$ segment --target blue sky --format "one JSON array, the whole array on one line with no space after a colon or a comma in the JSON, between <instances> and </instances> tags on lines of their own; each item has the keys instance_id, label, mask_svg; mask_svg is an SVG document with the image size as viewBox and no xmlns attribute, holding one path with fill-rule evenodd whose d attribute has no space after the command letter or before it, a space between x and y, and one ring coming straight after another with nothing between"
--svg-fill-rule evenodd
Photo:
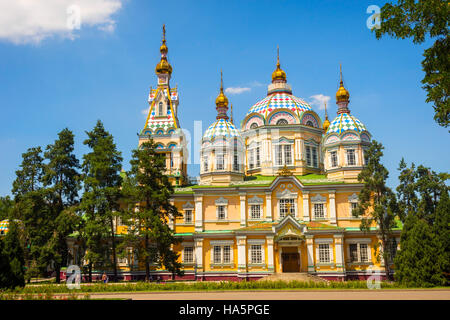
<instances>
[{"instance_id":1,"label":"blue sky","mask_svg":"<svg viewBox=\"0 0 450 320\"><path fill-rule=\"evenodd\" d=\"M21 160L21 155L28 147L45 146L55 140L59 131L68 126L76 135L76 153L80 159L87 149L82 143L86 136L85 131L92 129L98 119L102 120L107 130L111 132L124 157L124 168L128 169L132 149L138 145L137 133L144 127L149 87L156 85L155 66L158 61L162 24L166 23L169 60L173 67L171 86L178 85L180 96L179 118L182 126L193 132L194 121L203 121L203 132L216 117L215 102L220 83L220 69L224 69L224 87L251 88L240 94L226 94L233 105L235 122L241 121L249 108L264 96L276 62L276 46L280 45L280 61L295 95L309 102L313 101L312 96L320 94L331 97L328 110L331 119L336 114L335 95L339 79L339 63L343 64L344 82L351 95L351 113L363 122L376 140L385 144L384 162L390 172L389 184L395 188L398 164L401 158L431 167L436 171L449 171L450 144L448 131L434 123L432 105L425 103L426 94L420 83L424 75L421 69L422 53L432 42L414 46L410 40L376 39L366 26L367 7L372 4L382 6L384 1L188 1L95 0L110 6L84 24L81 14L81 28L68 35L52 26L42 39L37 36L31 40L0 31L0 104L2 119L0 130L0 195L10 194L11 185ZM5 15L14 16L20 8L11 8L11 12L0 15L0 27ZM198 165L189 167L190 175L198 175ZM314 109L323 117L323 111L315 104ZM55 14L67 14L58 9ZM197 141L202 137L192 137ZM0 3L4 7L10 4Z\"/></svg>"}]
</instances>

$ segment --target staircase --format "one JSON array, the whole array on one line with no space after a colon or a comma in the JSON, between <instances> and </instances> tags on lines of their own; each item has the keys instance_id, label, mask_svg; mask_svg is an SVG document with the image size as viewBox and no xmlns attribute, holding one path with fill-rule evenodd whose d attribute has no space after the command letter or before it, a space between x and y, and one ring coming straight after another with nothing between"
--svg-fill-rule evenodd
<instances>
[{"instance_id":1,"label":"staircase","mask_svg":"<svg viewBox=\"0 0 450 320\"><path fill-rule=\"evenodd\" d=\"M318 282L326 282L328 283L329 281L314 275L304 272L291 272L287 273L275 273L266 277L260 279L257 281L294 281L292 280L298 281L311 282L309 281Z\"/></svg>"}]
</instances>

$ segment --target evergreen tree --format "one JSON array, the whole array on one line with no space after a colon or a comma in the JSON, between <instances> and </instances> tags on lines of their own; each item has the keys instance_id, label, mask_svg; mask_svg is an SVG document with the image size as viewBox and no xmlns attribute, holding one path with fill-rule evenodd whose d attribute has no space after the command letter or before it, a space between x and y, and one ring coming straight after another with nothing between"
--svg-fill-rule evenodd
<instances>
[{"instance_id":1,"label":"evergreen tree","mask_svg":"<svg viewBox=\"0 0 450 320\"><path fill-rule=\"evenodd\" d=\"M177 260L179 255L172 250L172 246L178 242L168 224L169 219L174 219L181 215L175 206L170 203L170 198L174 191L173 187L165 174L165 161L163 155L156 151L156 144L151 140L140 145L140 147L132 152L131 169L127 174L127 184L124 190L130 209L128 219L124 219L128 225L128 235L127 240L135 244L143 240L143 247L137 246L139 257L144 261L146 273L146 281L150 281L150 264L154 263L159 267L164 267L175 275L182 275L181 264Z\"/></svg>"},{"instance_id":2,"label":"evergreen tree","mask_svg":"<svg viewBox=\"0 0 450 320\"><path fill-rule=\"evenodd\" d=\"M404 224L401 237L400 250L397 254L395 261L395 280L408 285L421 286L441 285L446 284L446 278L449 274L450 254L450 214L448 188L445 182L448 178L448 173L437 173L423 166L416 167L413 163L409 169L402 158L400 165L400 184L397 188L398 193L400 214L403 218Z\"/></svg>"},{"instance_id":3,"label":"evergreen tree","mask_svg":"<svg viewBox=\"0 0 450 320\"><path fill-rule=\"evenodd\" d=\"M449 56L450 48L449 25L450 10L447 1L441 0L420 0L416 1L408 0L399 0L397 4L387 3L381 8L381 22L380 29L374 29L376 33L376 38L379 39L386 34L394 37L398 39L412 38L414 44L421 44L427 39L434 41L433 45L424 51L425 58L422 62L422 66L425 73L425 77L422 81L424 88L427 92L427 97L426 102L433 102L435 113L434 119L440 125L444 127L448 127L450 119L450 104L448 99L449 95L450 81L450 61Z\"/></svg>"},{"instance_id":4,"label":"evergreen tree","mask_svg":"<svg viewBox=\"0 0 450 320\"><path fill-rule=\"evenodd\" d=\"M0 264L0 287L13 288L18 286L23 287L25 284L25 277L24 279L25 272L24 268L25 264L23 251L19 237L19 232L17 223L13 219L9 219L9 230L4 239L0 239L2 252L0 256L1 260L3 260Z\"/></svg>"},{"instance_id":5,"label":"evergreen tree","mask_svg":"<svg viewBox=\"0 0 450 320\"><path fill-rule=\"evenodd\" d=\"M78 170L80 167L79 162L74 153L74 134L66 128L58 133L58 138L54 144L47 146L44 156L48 162L44 167L42 179L44 187L46 188L52 218L51 223L52 237L46 246L46 258L54 262L54 269L56 273L56 283L60 283L60 269L67 261L68 256L67 241L67 236L73 232L75 226L78 221L78 217L71 208L77 204L78 192L80 188L80 180Z\"/></svg>"},{"instance_id":6,"label":"evergreen tree","mask_svg":"<svg viewBox=\"0 0 450 320\"><path fill-rule=\"evenodd\" d=\"M20 220L24 228L19 231L23 233L23 244L26 268L26 277L29 282L32 276L34 276L45 273L49 262L46 258L44 251L45 247L52 235L52 220L51 211L47 201L47 192L42 187L43 165L42 151L40 147L30 148L26 152L22 154L22 162L20 166L20 170L16 170L16 178L13 184L12 192L14 196L13 218Z\"/></svg>"},{"instance_id":7,"label":"evergreen tree","mask_svg":"<svg viewBox=\"0 0 450 320\"><path fill-rule=\"evenodd\" d=\"M86 258L89 262L89 279L92 280L92 269L93 265L102 268L112 265L114 273L114 280L117 280L117 265L115 221L120 207L119 202L121 195L120 189L122 180L120 174L122 158L121 153L117 149L112 135L105 130L101 121L99 120L93 130L87 133L88 137L84 142L92 151L82 157L84 160L82 166L84 177L84 185L85 191L83 195L81 206L86 215L86 220L84 234L86 238L85 242L87 250ZM110 245L112 259L109 259L110 253Z\"/></svg>"},{"instance_id":8,"label":"evergreen tree","mask_svg":"<svg viewBox=\"0 0 450 320\"><path fill-rule=\"evenodd\" d=\"M13 211L14 202L9 198L11 197L8 196L4 197L0 197L0 221L6 219L10 216L12 209Z\"/></svg>"},{"instance_id":9,"label":"evergreen tree","mask_svg":"<svg viewBox=\"0 0 450 320\"><path fill-rule=\"evenodd\" d=\"M392 234L392 228L395 227L395 220L397 209L397 205L395 195L390 188L385 185L389 174L388 170L381 164L382 151L384 148L381 143L373 140L370 147L367 152L367 164L363 169L358 176L358 181L365 183L360 193L358 206L354 211L354 215L362 217L360 228L363 231L369 231L371 226L376 224L378 235L381 241L381 250L377 250L377 255L378 259L383 258L384 262L386 277L391 280L391 275L389 263L390 259L390 252L388 248Z\"/></svg>"}]
</instances>

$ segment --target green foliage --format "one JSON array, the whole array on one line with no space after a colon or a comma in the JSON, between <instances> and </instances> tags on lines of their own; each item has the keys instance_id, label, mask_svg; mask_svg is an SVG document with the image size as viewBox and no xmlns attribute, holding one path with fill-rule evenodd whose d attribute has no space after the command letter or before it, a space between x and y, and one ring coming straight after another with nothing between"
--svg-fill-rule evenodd
<instances>
[{"instance_id":1,"label":"green foliage","mask_svg":"<svg viewBox=\"0 0 450 320\"><path fill-rule=\"evenodd\" d=\"M12 219L9 220L9 230L4 239L0 238L0 288L6 288L25 287L25 271L24 266L25 264L23 251L19 239L19 232L17 223Z\"/></svg>"},{"instance_id":2,"label":"green foliage","mask_svg":"<svg viewBox=\"0 0 450 320\"><path fill-rule=\"evenodd\" d=\"M118 214L121 194L120 188L122 181L120 174L122 158L121 153L117 149L112 135L106 131L101 121L98 121L92 131L85 133L89 136L84 142L92 151L83 156L83 162L82 166L84 185L84 192L80 207L85 213L85 223L82 231L87 253L85 258L89 261L89 272L91 278L92 267L104 268L112 265L116 276L117 274L116 241L115 235L114 222ZM110 259L110 246L112 246L112 259Z\"/></svg>"},{"instance_id":3,"label":"green foliage","mask_svg":"<svg viewBox=\"0 0 450 320\"><path fill-rule=\"evenodd\" d=\"M14 203L10 198L11 197L7 196L5 197L0 197L0 221L6 219L11 215L13 209Z\"/></svg>"},{"instance_id":4,"label":"green foliage","mask_svg":"<svg viewBox=\"0 0 450 320\"><path fill-rule=\"evenodd\" d=\"M395 263L396 267L395 274L396 280L404 284L419 286L445 285L447 282L446 278L450 273L450 205L447 185L448 173L437 173L423 166L416 167L413 163L409 169L402 158L399 168L400 172L400 184L397 189L400 214L404 223L401 238L401 248L396 256Z\"/></svg>"},{"instance_id":5,"label":"green foliage","mask_svg":"<svg viewBox=\"0 0 450 320\"><path fill-rule=\"evenodd\" d=\"M423 87L427 92L427 97L426 102L433 102L435 113L434 119L440 125L448 128L450 116L450 103L448 99L450 84L450 53L449 32L450 10L447 1L441 0L399 0L397 4L387 3L381 9L381 28L375 31L377 40L385 34L401 39L412 38L415 44L419 44L424 42L428 38L434 39L434 44L423 53L425 58L422 62L423 69L425 73L425 77L422 81Z\"/></svg>"},{"instance_id":6,"label":"green foliage","mask_svg":"<svg viewBox=\"0 0 450 320\"><path fill-rule=\"evenodd\" d=\"M123 190L128 210L123 216L123 220L128 226L128 233L125 237L123 247L133 247L139 259L145 260L146 272L146 279L149 280L150 264L154 263L159 267L164 266L167 270L182 276L181 264L177 262L178 256L170 247L179 241L174 236L167 223L170 219L174 219L181 215L175 206L170 203L170 198L174 191L165 173L165 161L163 156L156 151L156 144L151 140L140 145L138 149L132 151L131 169L127 174L127 179ZM143 245L139 245L142 240Z\"/></svg>"},{"instance_id":7,"label":"green foliage","mask_svg":"<svg viewBox=\"0 0 450 320\"><path fill-rule=\"evenodd\" d=\"M381 162L382 152L384 148L381 143L373 140L370 147L367 151L367 164L363 169L358 176L358 181L365 183L359 195L359 202L357 208L353 210L355 215L362 217L360 229L364 231L368 231L371 225L375 222L378 227L378 234L381 239L382 250L377 250L377 256L380 260L381 254L385 261L389 261L390 257L389 250L387 250L388 243L392 233L392 230L395 226L395 218L398 211L395 195L392 191L386 184L389 173ZM385 263L386 276L390 278L390 272L389 263Z\"/></svg>"}]
</instances>

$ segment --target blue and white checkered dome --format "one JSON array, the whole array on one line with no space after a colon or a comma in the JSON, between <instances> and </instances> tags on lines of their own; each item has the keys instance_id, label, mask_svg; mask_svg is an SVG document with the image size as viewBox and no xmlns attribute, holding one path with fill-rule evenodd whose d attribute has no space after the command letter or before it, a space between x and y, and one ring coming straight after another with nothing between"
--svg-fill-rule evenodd
<instances>
[{"instance_id":1,"label":"blue and white checkered dome","mask_svg":"<svg viewBox=\"0 0 450 320\"><path fill-rule=\"evenodd\" d=\"M264 117L267 122L267 117L273 110L278 109L282 109L287 108L300 118L302 113L305 111L311 111L312 109L310 105L303 100L288 93L284 92L277 92L269 95L251 107L246 116L253 113L259 113Z\"/></svg>"},{"instance_id":2,"label":"blue and white checkered dome","mask_svg":"<svg viewBox=\"0 0 450 320\"><path fill-rule=\"evenodd\" d=\"M239 137L240 135L239 131L235 126L234 124L229 121L222 118L217 120L211 124L205 132L203 136L203 139L208 139L210 140L219 136L223 136L227 138L234 137Z\"/></svg>"},{"instance_id":3,"label":"blue and white checkered dome","mask_svg":"<svg viewBox=\"0 0 450 320\"><path fill-rule=\"evenodd\" d=\"M339 135L345 132L350 131L354 131L360 133L367 130L364 124L359 120L350 114L348 113L341 113L333 120L327 130L326 134L335 133Z\"/></svg>"}]
</instances>

